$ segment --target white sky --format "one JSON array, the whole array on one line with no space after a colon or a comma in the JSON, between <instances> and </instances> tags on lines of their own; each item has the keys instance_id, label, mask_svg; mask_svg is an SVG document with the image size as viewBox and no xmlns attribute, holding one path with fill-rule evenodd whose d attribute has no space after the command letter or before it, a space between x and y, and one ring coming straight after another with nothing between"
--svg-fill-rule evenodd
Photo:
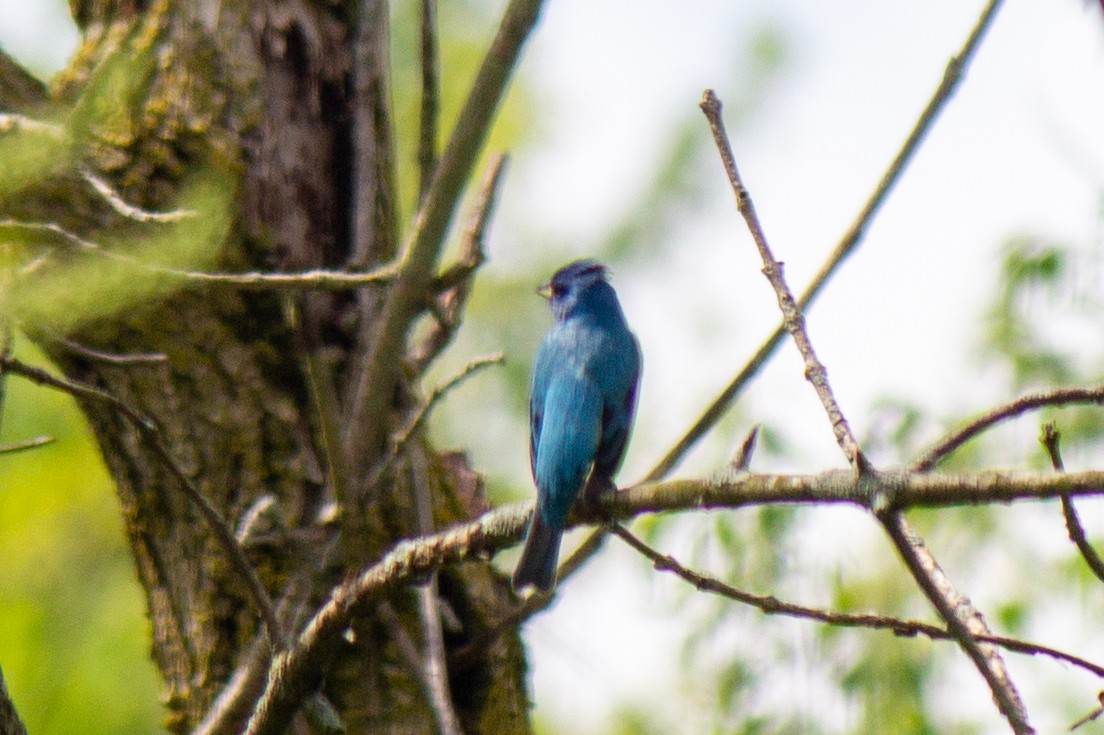
<instances>
[{"instance_id":1,"label":"white sky","mask_svg":"<svg viewBox=\"0 0 1104 735\"><path fill-rule=\"evenodd\" d=\"M564 258L583 254L639 190L675 121L693 113L705 87L736 92L749 30L767 23L780 29L787 41L788 69L747 124L733 129L733 146L767 234L794 290L799 292L850 223L907 133L981 9L981 0L914 3L854 0L826 3L811 0L666 2L659 0L551 0L522 67L541 96L553 103L540 123L541 145L514 159L492 239L490 268L523 262L525 252L511 245L528 231L563 244ZM962 86L858 251L811 311L808 328L843 408L860 434L870 427L866 410L879 395L908 396L939 417L982 408L1001 400L973 364L983 308L993 291L998 245L1013 232L1036 232L1077 244L1100 246L1104 182L1104 20L1097 5L1076 0L1008 0ZM675 440L778 322L776 305L715 158L700 173L717 194L703 211L686 213L685 239L669 260L617 275L616 286L645 353L645 368L638 434L622 477L638 476ZM639 575L640 562L611 541L610 550L564 590L559 604L528 626L538 712L563 732L601 732L609 710L670 692L681 634L669 613L676 584ZM746 400L748 420L780 423L797 449L790 469L809 471L843 463L826 421L788 344ZM76 36L45 3L0 0L0 46L44 69L60 67ZM525 472L525 437L496 452L515 452ZM988 731L1003 731L996 712L981 715ZM671 710L676 715L694 710L689 697ZM703 472L716 458L706 457L688 467ZM711 316L709 329L693 327L705 314Z\"/></svg>"}]
</instances>

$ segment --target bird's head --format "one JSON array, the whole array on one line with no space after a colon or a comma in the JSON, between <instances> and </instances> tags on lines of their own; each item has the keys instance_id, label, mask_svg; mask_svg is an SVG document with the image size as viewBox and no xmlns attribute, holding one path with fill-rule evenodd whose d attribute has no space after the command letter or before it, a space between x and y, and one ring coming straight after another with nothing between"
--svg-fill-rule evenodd
<instances>
[{"instance_id":1,"label":"bird's head","mask_svg":"<svg viewBox=\"0 0 1104 735\"><path fill-rule=\"evenodd\" d=\"M606 280L607 270L605 266L592 260L581 260L570 263L558 270L547 283L537 288L537 293L549 300L553 314L557 321L561 321L571 315L592 296L612 290Z\"/></svg>"}]
</instances>

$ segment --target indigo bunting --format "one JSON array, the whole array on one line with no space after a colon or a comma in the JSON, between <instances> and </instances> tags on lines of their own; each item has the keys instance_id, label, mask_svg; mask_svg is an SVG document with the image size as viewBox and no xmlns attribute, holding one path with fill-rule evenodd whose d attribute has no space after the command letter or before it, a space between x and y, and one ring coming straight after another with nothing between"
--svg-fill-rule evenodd
<instances>
[{"instance_id":1,"label":"indigo bunting","mask_svg":"<svg viewBox=\"0 0 1104 735\"><path fill-rule=\"evenodd\" d=\"M583 259L563 267L537 292L549 299L554 323L537 353L530 394L530 461L537 492L536 506L530 523L524 549L512 580L515 591L532 584L545 593L554 589L560 542L568 512L583 490L589 499L599 492L616 489L611 478L622 462L634 416L641 361L638 343L628 328L614 290L607 280L604 265Z\"/></svg>"}]
</instances>

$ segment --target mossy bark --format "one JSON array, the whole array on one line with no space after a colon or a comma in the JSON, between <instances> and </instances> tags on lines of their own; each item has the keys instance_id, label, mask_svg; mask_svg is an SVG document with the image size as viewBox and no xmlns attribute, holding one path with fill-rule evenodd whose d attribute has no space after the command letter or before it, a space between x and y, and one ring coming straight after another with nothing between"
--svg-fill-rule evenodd
<instances>
[{"instance_id":1,"label":"mossy bark","mask_svg":"<svg viewBox=\"0 0 1104 735\"><path fill-rule=\"evenodd\" d=\"M125 201L150 210L172 208L196 172L213 172L232 183L228 222L211 269L293 271L350 264L353 207L352 92L356 4L305 0L205 0L200 2L73 0L71 7L85 37L82 48L48 93L48 102L66 111L76 162L66 173L0 202L0 216L58 224L90 240L140 238L160 225L123 218L81 180L81 168L107 180ZM192 285L156 291L141 303L92 319L77 319L64 336L40 325L30 330L69 378L110 392L155 422L176 463L234 528L259 504L271 502L264 530L245 547L289 631L301 625L328 588L416 529L407 461L399 460L367 506L341 509L334 521L320 522L319 511L335 500L317 381L340 399L351 381L362 323L374 317L370 300L345 292L272 293ZM85 412L114 480L153 630L152 654L167 683L168 728L181 733L194 728L264 631L246 589L170 472L126 419L103 402L84 401ZM396 623L372 616L358 621L350 642L320 676L323 690L353 732L435 733L435 719L409 660L395 644ZM529 732L524 655L516 634L499 638L480 663L450 672L453 697L466 733ZM506 582L488 565L473 564L441 573L441 603L450 610L445 643L459 646L501 617L513 601ZM430 471L435 524L441 525L481 511L477 482L456 455L440 456L422 440L410 445ZM412 590L388 602L402 630L418 645L422 636ZM29 110L36 89L13 73L0 73L12 83L0 107ZM167 361L131 364L104 362L70 343L118 354L161 353ZM402 386L382 423L393 427L410 403L413 389ZM341 528L370 529L367 543L341 544ZM349 547L369 555L354 559Z\"/></svg>"}]
</instances>

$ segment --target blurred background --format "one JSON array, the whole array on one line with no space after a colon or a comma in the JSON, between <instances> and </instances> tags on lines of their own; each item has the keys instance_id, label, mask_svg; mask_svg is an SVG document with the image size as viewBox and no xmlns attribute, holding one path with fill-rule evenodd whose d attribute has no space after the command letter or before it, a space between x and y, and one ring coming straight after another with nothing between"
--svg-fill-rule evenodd
<instances>
[{"instance_id":1,"label":"blurred background","mask_svg":"<svg viewBox=\"0 0 1104 735\"><path fill-rule=\"evenodd\" d=\"M433 416L438 446L466 448L498 503L530 497L525 409L530 362L550 319L532 288L570 258L589 256L606 260L645 357L637 427L620 480L625 485L645 476L779 323L777 304L735 207L698 103L705 88L718 90L741 172L792 289L800 292L857 215L972 27L983 3L940 0L922 3L702 0L698 2L550 0L489 147L511 152L511 161L466 325L436 371L442 381L478 354L504 350L509 364L469 381ZM844 411L876 465L900 464L964 418L1035 388L1100 382L1104 375L1104 17L1098 4L1075 0L1008 0L960 88L852 257L808 314L808 329ZM976 669L951 645L770 617L698 593L611 539L600 556L561 589L555 606L526 625L538 726L548 733L994 733L1006 730ZM47 449L0 459L0 664L28 729L36 733L157 732L159 683L149 659L144 608L122 540L112 489L78 413L67 399L11 380L0 442L48 433L59 440ZM934 619L872 519L851 509L770 508L639 520L634 528L667 553L740 587L815 605ZM1104 637L1096 624L1104 595L1068 542L1056 503L910 513L949 575L998 629L1104 662ZM763 425L753 471L812 472L845 464L793 346L787 343L676 473L701 477L722 468L749 427ZM1020 418L963 449L949 464L958 468L1047 466L1036 438L1043 418L1057 419L1068 469L1100 468L1104 423L1098 409ZM45 79L63 67L79 39L63 2L0 0L0 46ZM1005 654L1039 732L1061 731L1094 707L1101 681L1049 660ZM503 3L441 3L446 129L462 98ZM412 123L417 97L412 3L395 3L395 97L406 171L414 172ZM1092 539L1104 537L1104 503L1078 504Z\"/></svg>"}]
</instances>

